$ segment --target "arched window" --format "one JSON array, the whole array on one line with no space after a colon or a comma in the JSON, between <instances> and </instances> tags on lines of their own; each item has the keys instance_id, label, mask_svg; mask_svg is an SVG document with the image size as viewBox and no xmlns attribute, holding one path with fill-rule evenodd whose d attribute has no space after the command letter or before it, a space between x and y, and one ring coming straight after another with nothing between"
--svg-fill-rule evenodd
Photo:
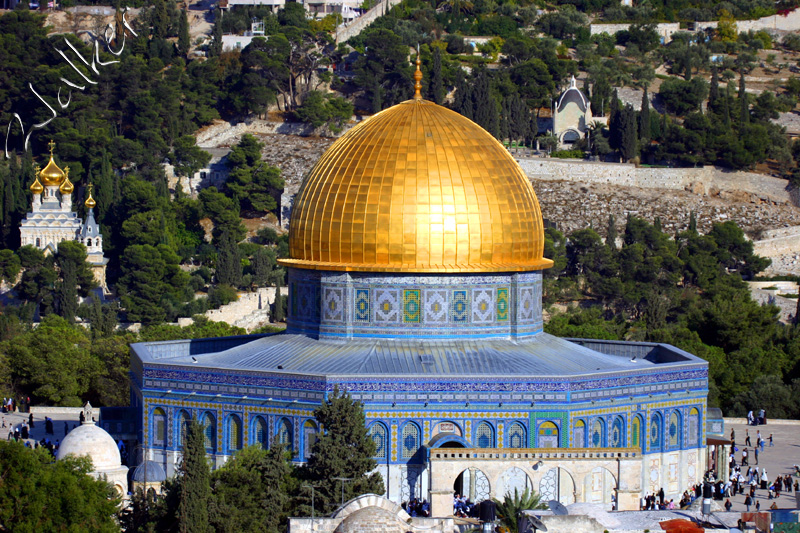
<instances>
[{"instance_id":1,"label":"arched window","mask_svg":"<svg viewBox=\"0 0 800 533\"><path fill-rule=\"evenodd\" d=\"M388 451L388 433L386 428L381 422L375 422L369 427L368 432L369 437L375 443L376 449L374 457L378 459L385 459Z\"/></svg>"},{"instance_id":2,"label":"arched window","mask_svg":"<svg viewBox=\"0 0 800 533\"><path fill-rule=\"evenodd\" d=\"M668 429L668 436L669 448L676 448L680 447L681 421L679 411L673 411L670 415Z\"/></svg>"},{"instance_id":3,"label":"arched window","mask_svg":"<svg viewBox=\"0 0 800 533\"><path fill-rule=\"evenodd\" d=\"M202 419L203 432L204 436L204 445L207 451L214 451L216 448L216 425L214 416L210 413L205 413Z\"/></svg>"},{"instance_id":4,"label":"arched window","mask_svg":"<svg viewBox=\"0 0 800 533\"><path fill-rule=\"evenodd\" d=\"M234 452L242 449L243 444L242 423L241 419L236 415L231 415L228 419L228 426L227 430L228 434L228 452Z\"/></svg>"},{"instance_id":5,"label":"arched window","mask_svg":"<svg viewBox=\"0 0 800 533\"><path fill-rule=\"evenodd\" d=\"M644 449L643 428L643 424L641 416L636 415L633 417L631 434L632 440L632 447L638 447Z\"/></svg>"},{"instance_id":6,"label":"arched window","mask_svg":"<svg viewBox=\"0 0 800 533\"><path fill-rule=\"evenodd\" d=\"M597 418L593 425L591 439L591 447L596 448L600 448L605 446L606 440L606 427L605 422L602 418Z\"/></svg>"},{"instance_id":7,"label":"arched window","mask_svg":"<svg viewBox=\"0 0 800 533\"><path fill-rule=\"evenodd\" d=\"M578 420L574 422L573 431L573 447L582 448L586 446L585 440L586 430L586 423L582 420Z\"/></svg>"},{"instance_id":8,"label":"arched window","mask_svg":"<svg viewBox=\"0 0 800 533\"><path fill-rule=\"evenodd\" d=\"M311 420L307 420L304 424L303 428L304 448L304 457L306 461L311 455L312 446L316 443L318 436L318 429L316 424Z\"/></svg>"},{"instance_id":9,"label":"arched window","mask_svg":"<svg viewBox=\"0 0 800 533\"><path fill-rule=\"evenodd\" d=\"M177 435L176 442L181 448L185 446L187 434L188 434L188 428L191 418L186 411L181 411L178 413L176 427Z\"/></svg>"},{"instance_id":10,"label":"arched window","mask_svg":"<svg viewBox=\"0 0 800 533\"><path fill-rule=\"evenodd\" d=\"M402 434L401 454L402 458L407 459L412 458L416 453L420 446L420 429L413 423L409 422L403 427Z\"/></svg>"},{"instance_id":11,"label":"arched window","mask_svg":"<svg viewBox=\"0 0 800 533\"><path fill-rule=\"evenodd\" d=\"M692 408L689 413L687 421L688 428L687 443L687 447L697 447L699 443L700 426L701 422L698 408Z\"/></svg>"},{"instance_id":12,"label":"arched window","mask_svg":"<svg viewBox=\"0 0 800 533\"><path fill-rule=\"evenodd\" d=\"M492 426L488 422L482 421L477 427L475 435L475 445L479 448L489 448L493 447L494 433Z\"/></svg>"},{"instance_id":13,"label":"arched window","mask_svg":"<svg viewBox=\"0 0 800 533\"><path fill-rule=\"evenodd\" d=\"M507 433L508 447L513 448L527 448L525 435L526 433L524 426L518 422L514 422L509 427Z\"/></svg>"},{"instance_id":14,"label":"arched window","mask_svg":"<svg viewBox=\"0 0 800 533\"><path fill-rule=\"evenodd\" d=\"M619 416L614 418L610 438L610 447L617 447L617 448L625 446L625 426L623 418Z\"/></svg>"},{"instance_id":15,"label":"arched window","mask_svg":"<svg viewBox=\"0 0 800 533\"><path fill-rule=\"evenodd\" d=\"M662 419L660 413L653 413L650 424L649 433L650 451L658 451L661 449L662 441Z\"/></svg>"},{"instance_id":16,"label":"arched window","mask_svg":"<svg viewBox=\"0 0 800 533\"><path fill-rule=\"evenodd\" d=\"M254 440L253 444L257 444L261 446L262 449L268 449L269 444L268 439L268 426L266 421L262 416L257 416L254 421L253 428L253 436Z\"/></svg>"},{"instance_id":17,"label":"arched window","mask_svg":"<svg viewBox=\"0 0 800 533\"><path fill-rule=\"evenodd\" d=\"M546 421L539 426L538 433L538 439L537 448L559 448L559 430L555 423L550 421Z\"/></svg>"},{"instance_id":18,"label":"arched window","mask_svg":"<svg viewBox=\"0 0 800 533\"><path fill-rule=\"evenodd\" d=\"M41 242L40 238L36 238L35 245L38 248L42 247L41 246Z\"/></svg>"},{"instance_id":19,"label":"arched window","mask_svg":"<svg viewBox=\"0 0 800 533\"><path fill-rule=\"evenodd\" d=\"M165 411L160 408L156 408L153 412L153 441L156 446L162 446L166 444L167 438L167 419Z\"/></svg>"},{"instance_id":20,"label":"arched window","mask_svg":"<svg viewBox=\"0 0 800 533\"><path fill-rule=\"evenodd\" d=\"M286 446L289 450L293 449L293 445L292 430L290 422L286 418L281 419L277 426L276 431L276 439L278 443Z\"/></svg>"}]
</instances>

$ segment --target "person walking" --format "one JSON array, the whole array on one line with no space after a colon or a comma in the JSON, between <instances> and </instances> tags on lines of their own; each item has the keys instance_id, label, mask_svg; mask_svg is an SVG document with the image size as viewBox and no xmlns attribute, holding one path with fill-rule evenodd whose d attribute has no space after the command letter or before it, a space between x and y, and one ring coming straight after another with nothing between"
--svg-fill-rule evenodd
<instances>
[{"instance_id":1,"label":"person walking","mask_svg":"<svg viewBox=\"0 0 800 533\"><path fill-rule=\"evenodd\" d=\"M774 434L770 433L769 438L769 447L773 447L774 445L773 439L773 435Z\"/></svg>"},{"instance_id":2,"label":"person walking","mask_svg":"<svg viewBox=\"0 0 800 533\"><path fill-rule=\"evenodd\" d=\"M757 465L759 464L758 460L759 452L759 448L755 446L754 451L755 465Z\"/></svg>"},{"instance_id":3,"label":"person walking","mask_svg":"<svg viewBox=\"0 0 800 533\"><path fill-rule=\"evenodd\" d=\"M745 445L748 446L752 446L751 443L751 441L748 428L747 430L746 428L746 432Z\"/></svg>"},{"instance_id":4,"label":"person walking","mask_svg":"<svg viewBox=\"0 0 800 533\"><path fill-rule=\"evenodd\" d=\"M747 466L749 465L748 458L748 453L747 448L744 448L742 452L742 466Z\"/></svg>"},{"instance_id":5,"label":"person walking","mask_svg":"<svg viewBox=\"0 0 800 533\"><path fill-rule=\"evenodd\" d=\"M745 499L744 503L746 507L746 511L749 512L750 512L750 507L752 504L752 499L749 494L748 494Z\"/></svg>"}]
</instances>

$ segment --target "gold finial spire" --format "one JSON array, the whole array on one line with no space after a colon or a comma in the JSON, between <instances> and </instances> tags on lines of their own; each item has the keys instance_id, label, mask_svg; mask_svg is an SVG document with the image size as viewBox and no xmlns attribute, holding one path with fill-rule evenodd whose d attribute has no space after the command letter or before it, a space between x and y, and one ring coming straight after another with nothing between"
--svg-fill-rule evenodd
<instances>
[{"instance_id":1,"label":"gold finial spire","mask_svg":"<svg viewBox=\"0 0 800 533\"><path fill-rule=\"evenodd\" d=\"M85 206L90 209L92 209L96 206L96 202L93 198L92 194L93 184L90 183L88 186L88 196L85 202Z\"/></svg>"},{"instance_id":2,"label":"gold finial spire","mask_svg":"<svg viewBox=\"0 0 800 533\"><path fill-rule=\"evenodd\" d=\"M75 188L69 179L69 168L67 165L64 169L65 176L63 181L60 186L59 189L62 194L71 194Z\"/></svg>"},{"instance_id":3,"label":"gold finial spire","mask_svg":"<svg viewBox=\"0 0 800 533\"><path fill-rule=\"evenodd\" d=\"M30 187L30 189L35 195L39 195L44 191L44 187L42 185L39 181L38 176L39 176L40 168L38 164L34 164L34 175L35 179L33 183Z\"/></svg>"},{"instance_id":4,"label":"gold finial spire","mask_svg":"<svg viewBox=\"0 0 800 533\"><path fill-rule=\"evenodd\" d=\"M55 144L52 138L48 144L49 150L50 148L50 153L51 157L53 156L53 152L55 147Z\"/></svg>"},{"instance_id":5,"label":"gold finial spire","mask_svg":"<svg viewBox=\"0 0 800 533\"><path fill-rule=\"evenodd\" d=\"M420 68L421 62L419 50L419 45L416 50L418 51L416 61L416 70L414 74L415 85L414 86L415 90L414 99L417 100L422 100L421 90L422 88L421 81L423 76Z\"/></svg>"}]
</instances>

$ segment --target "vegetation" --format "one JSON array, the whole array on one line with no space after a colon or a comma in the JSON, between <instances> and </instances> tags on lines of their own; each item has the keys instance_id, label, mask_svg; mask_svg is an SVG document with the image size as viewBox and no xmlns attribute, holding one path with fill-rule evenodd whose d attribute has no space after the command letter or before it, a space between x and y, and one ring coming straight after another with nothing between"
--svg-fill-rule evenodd
<instances>
[{"instance_id":1,"label":"vegetation","mask_svg":"<svg viewBox=\"0 0 800 533\"><path fill-rule=\"evenodd\" d=\"M800 329L777 322L777 307L759 305L751 299L743 279L750 279L770 264L768 260L754 255L752 245L733 222L715 224L709 234L701 235L691 228L672 237L662 232L659 226L631 216L625 225L622 247L618 249L609 241L604 242L593 229L578 230L567 238L555 229L546 230L545 255L554 259L554 268L545 271L544 298L546 305L558 301L581 300L590 303L553 316L545 328L550 333L561 336L670 343L709 361L709 405L722 407L727 416L740 416L752 409L768 406L772 416L794 418L800 416L800 405L796 400L800 385Z\"/></svg>"},{"instance_id":2,"label":"vegetation","mask_svg":"<svg viewBox=\"0 0 800 533\"><path fill-rule=\"evenodd\" d=\"M515 487L513 497L507 492L502 500L494 499L496 506L496 513L499 520L505 529L511 533L519 533L518 525L521 514L523 511L539 509L546 509L547 505L541 500L541 495L534 491L527 488L521 495Z\"/></svg>"}]
</instances>

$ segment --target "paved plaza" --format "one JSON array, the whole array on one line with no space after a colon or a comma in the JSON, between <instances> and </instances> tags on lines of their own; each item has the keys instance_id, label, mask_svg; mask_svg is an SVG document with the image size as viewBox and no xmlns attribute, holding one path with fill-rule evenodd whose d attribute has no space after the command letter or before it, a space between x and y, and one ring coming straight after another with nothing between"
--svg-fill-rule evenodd
<instances>
[{"instance_id":1,"label":"paved plaza","mask_svg":"<svg viewBox=\"0 0 800 533\"><path fill-rule=\"evenodd\" d=\"M795 469L793 465L800 464L800 421L768 421L767 425L753 426L746 426L746 419L725 419L725 437L730 438L731 429L734 429L736 446L739 450L736 454L737 464L741 464L741 453L745 447L746 429L750 434L752 446L748 447L749 460L750 466L756 466L753 450L756 443L756 432L760 430L763 438L768 440L770 433L773 434L774 447L770 447L767 441L764 446L764 451L759 453L758 462L759 472L766 467L770 484L779 475L791 474L794 482L800 480L794 473ZM768 496L768 490L756 489L756 501L760 502L761 510L768 510L773 502L777 502L778 508L783 509L796 509L797 505L794 492L781 492L780 498L769 500ZM745 493L731 498L733 505L732 511L745 511L744 501L748 492L746 488ZM751 511L756 510L754 501ZM743 467L745 473L748 467ZM724 504L724 500L718 503Z\"/></svg>"}]
</instances>

